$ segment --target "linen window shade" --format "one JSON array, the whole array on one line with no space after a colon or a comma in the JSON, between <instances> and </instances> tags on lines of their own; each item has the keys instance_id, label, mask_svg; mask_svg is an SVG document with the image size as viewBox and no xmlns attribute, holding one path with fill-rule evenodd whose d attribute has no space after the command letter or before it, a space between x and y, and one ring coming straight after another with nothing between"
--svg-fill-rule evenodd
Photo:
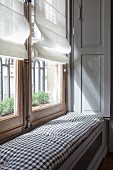
<instances>
[{"instance_id":1,"label":"linen window shade","mask_svg":"<svg viewBox=\"0 0 113 170\"><path fill-rule=\"evenodd\" d=\"M28 57L26 49L24 44L30 33L29 25L24 15L24 1L22 0L0 0L0 56L9 57L13 58L11 57L22 59L27 59Z\"/></svg>"},{"instance_id":2,"label":"linen window shade","mask_svg":"<svg viewBox=\"0 0 113 170\"><path fill-rule=\"evenodd\" d=\"M34 18L37 26L41 33L41 39L37 42L34 43L33 46L34 49L37 50L38 55L36 56L39 58L50 60L63 63L68 63L69 61L68 56L67 58L66 54L69 54L71 50L71 48L66 38L66 25L65 6L65 0L35 0L35 14Z\"/></svg>"}]
</instances>

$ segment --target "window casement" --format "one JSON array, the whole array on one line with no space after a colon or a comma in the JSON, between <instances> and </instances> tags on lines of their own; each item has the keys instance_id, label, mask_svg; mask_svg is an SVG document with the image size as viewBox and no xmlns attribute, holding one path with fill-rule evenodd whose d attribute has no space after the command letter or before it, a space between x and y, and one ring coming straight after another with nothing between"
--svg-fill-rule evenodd
<instances>
[{"instance_id":1,"label":"window casement","mask_svg":"<svg viewBox=\"0 0 113 170\"><path fill-rule=\"evenodd\" d=\"M0 108L4 107L3 108L1 112L0 121L0 139L5 139L5 138L14 134L20 131L22 131L22 129L24 125L24 91L24 87L23 66L23 61L19 61L19 60L14 62L13 74L15 75L11 76L11 71L9 76L10 80L9 81L7 75L6 77L3 75L6 73L6 70L4 70L4 74L3 73L2 75L4 80L2 85L4 89L3 90L3 94L0 96L4 96L3 97L1 101L3 104L4 105ZM10 86L10 90L9 88ZM14 100L14 104L13 102Z\"/></svg>"},{"instance_id":2,"label":"window casement","mask_svg":"<svg viewBox=\"0 0 113 170\"><path fill-rule=\"evenodd\" d=\"M66 89L66 74L65 69L66 71L66 65L69 61L68 56L67 58L66 54L70 53L70 47L66 38L66 23L65 10L66 2L65 0L56 2L52 2L48 0L45 0L39 1L36 0L32 2L32 19L31 21L34 26L34 35L36 35L32 37L32 55L31 53L32 61L36 64L32 64L32 92L38 95L38 92L41 93L41 91L45 93L49 96L49 102L45 100L45 103L41 104L37 102L37 106L33 106L35 105L35 97L33 93L32 95L32 106L31 123L33 124L37 124L37 122L40 124L51 119L63 114L66 113L65 93ZM41 76L41 74L39 74L40 70L39 68L40 62L44 63L44 76ZM38 74L37 77L38 85L36 82L36 74ZM41 81L43 82L41 85ZM35 70L34 68L35 65Z\"/></svg>"},{"instance_id":3,"label":"window casement","mask_svg":"<svg viewBox=\"0 0 113 170\"><path fill-rule=\"evenodd\" d=\"M58 70L58 66L53 66L53 67L49 72L48 79L45 75L45 93L49 95L50 96L49 103L48 101L42 104L38 104L37 106L32 106L32 111L31 118L32 124L37 124L37 121L39 124L49 120L53 118L57 117L65 113L66 113L65 93L66 89L66 77L65 66L61 66L59 74L57 72L56 79L54 77L55 73L55 71L53 75L52 69L56 70L55 69L57 68ZM58 78L59 80L61 77L61 81L58 82ZM33 103L33 99L32 97L32 101ZM51 81L50 79L51 77ZM46 71L47 73L47 70Z\"/></svg>"},{"instance_id":4,"label":"window casement","mask_svg":"<svg viewBox=\"0 0 113 170\"><path fill-rule=\"evenodd\" d=\"M10 99L12 96L14 99L14 112L10 113L3 117L0 117L0 141L15 134L23 131L24 129L29 128L33 125L39 125L44 123L50 120L66 113L66 70L66 63L70 62L66 54L70 53L71 48L66 38L66 29L65 0L59 1L58 2L54 1L53 3L49 0L35 0L31 2L22 0L11 0L7 2L3 0L0 4L0 11L4 12L5 20L1 16L0 21L3 26L0 29L0 83L0 95L1 101L5 101L5 95ZM3 68L2 70L3 65L2 60L4 60L6 64L9 62L9 65L7 65L7 71L9 68L8 76L2 76ZM40 99L36 101L37 95ZM8 15L6 15L5 11L8 11ZM7 24L9 24L9 29L7 29ZM6 93L4 92L7 87Z\"/></svg>"},{"instance_id":5,"label":"window casement","mask_svg":"<svg viewBox=\"0 0 113 170\"><path fill-rule=\"evenodd\" d=\"M29 35L30 31L29 29L29 25L24 15L24 1L22 0L11 0L7 1L3 0L0 3L0 26L1 24L0 31L0 101L1 105L0 107L1 111L0 116L0 141L11 136L18 133L19 132L21 132L24 126L25 119L24 112L25 114L24 104L25 96L24 98L25 77L24 62L23 60L28 58L26 48L24 44Z\"/></svg>"}]
</instances>

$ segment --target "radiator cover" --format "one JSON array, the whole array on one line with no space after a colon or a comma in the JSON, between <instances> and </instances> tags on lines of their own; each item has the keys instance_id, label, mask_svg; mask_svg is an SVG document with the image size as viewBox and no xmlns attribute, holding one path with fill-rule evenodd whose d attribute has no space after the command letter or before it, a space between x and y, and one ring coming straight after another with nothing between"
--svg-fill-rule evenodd
<instances>
[{"instance_id":1,"label":"radiator cover","mask_svg":"<svg viewBox=\"0 0 113 170\"><path fill-rule=\"evenodd\" d=\"M88 149L85 153L76 164L74 168L72 169L75 170L87 170L88 167L96 154L101 146L102 146L102 133L100 133L100 134Z\"/></svg>"}]
</instances>

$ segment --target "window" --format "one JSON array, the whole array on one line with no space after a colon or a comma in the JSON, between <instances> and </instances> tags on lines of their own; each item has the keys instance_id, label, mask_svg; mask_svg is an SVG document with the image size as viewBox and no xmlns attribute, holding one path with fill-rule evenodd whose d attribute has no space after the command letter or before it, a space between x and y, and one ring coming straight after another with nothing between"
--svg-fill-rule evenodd
<instances>
[{"instance_id":1,"label":"window","mask_svg":"<svg viewBox=\"0 0 113 170\"><path fill-rule=\"evenodd\" d=\"M45 70L46 70L45 66L45 62L44 61L36 60L32 62L32 93L35 93L39 91L45 91Z\"/></svg>"},{"instance_id":2,"label":"window","mask_svg":"<svg viewBox=\"0 0 113 170\"><path fill-rule=\"evenodd\" d=\"M24 45L27 38L28 38L30 30L29 29L29 25L24 15L24 1L22 0L10 0L8 1L1 1L0 4L0 12L4 15L0 15L0 21L1 25L0 30L0 141L19 132L23 130L24 124L24 99L25 101L24 92L25 74L24 67L24 59L27 59L28 57L25 45Z\"/></svg>"},{"instance_id":3,"label":"window","mask_svg":"<svg viewBox=\"0 0 113 170\"><path fill-rule=\"evenodd\" d=\"M24 129L30 127L30 123L33 125L38 125L65 113L66 111L65 98L66 80L65 82L66 74L64 71L65 66L69 60L66 54L68 54L70 50L70 47L66 39L66 34L65 5L65 0L60 1L52 3L50 0L38 0L32 1L32 6L29 1L19 0L9 0L7 4L5 0L4 2L0 2L0 11L2 11L4 15L5 19L1 16L0 20L2 23L3 27L0 27L0 101L3 106L6 99L10 110L9 103L11 100L13 106L11 112L9 109L6 114L1 108L0 115L0 139L4 139L16 133L20 132ZM7 30L7 24L10 27ZM24 9L24 1L25 3L25 12ZM26 21L25 15L28 17ZM53 14L51 16L51 10ZM6 9L7 11L7 16L6 13Z\"/></svg>"},{"instance_id":4,"label":"window","mask_svg":"<svg viewBox=\"0 0 113 170\"><path fill-rule=\"evenodd\" d=\"M32 124L39 124L63 114L66 112L65 94L66 86L66 72L64 72L64 70L65 66L61 65L62 64L48 62L44 62L45 67L44 68L45 70L42 69L41 71L38 72L39 66L38 68L38 63L42 62L44 61L38 61L34 72L34 69L32 69L32 109L31 120ZM34 90L35 87L35 92ZM41 73L42 70L42 74Z\"/></svg>"},{"instance_id":5,"label":"window","mask_svg":"<svg viewBox=\"0 0 113 170\"><path fill-rule=\"evenodd\" d=\"M49 55L47 50L48 57L43 60L43 56L46 54L41 51L42 53L34 47L32 51L32 107L31 122L38 121L42 121L44 118L51 117L51 115L55 115L53 117L66 112L65 97L65 74L64 70L65 64L68 60L66 56L63 57L66 59L63 59L64 65L59 62L62 58L61 53L56 52L50 52ZM36 42L40 42L41 39L44 39L44 35L43 37L44 32L43 31L41 32L39 25L45 22L46 24L50 24L50 23L46 23L46 17L50 20L52 27L53 21L53 16L50 17L50 15L42 12L41 9L38 9L38 1L32 1L32 32L34 32L34 34L32 34L32 48L35 44L39 44ZM46 1L40 1L41 5L44 6L45 10L49 11L47 10L52 10L53 12L59 10L58 4L61 5L59 0L57 5L54 4L54 8L51 9L51 3L49 0L46 4ZM40 14L43 13L44 18L37 16L40 10ZM51 43L56 41L53 40L52 42L50 40L50 46L55 45ZM39 23L37 25L37 22L36 15L39 19ZM60 40L61 36L58 36L59 40ZM50 9L47 9L49 4ZM57 10L56 10L55 6L56 6L57 6ZM60 18L63 18L62 14ZM49 28L51 32L51 30L53 28ZM51 53L53 53L52 56L51 58ZM66 21L62 21L63 23ZM54 35L53 36L53 38L55 38ZM58 59L59 57L59 60L55 60ZM66 13L63 11L62 11L62 12ZM59 11L58 14L59 16ZM48 35L51 36L52 36L52 35Z\"/></svg>"},{"instance_id":6,"label":"window","mask_svg":"<svg viewBox=\"0 0 113 170\"><path fill-rule=\"evenodd\" d=\"M37 60L33 62L32 73L32 106L40 106L38 108L45 104L48 106L56 104L58 104L62 103L62 77L63 79L62 72L62 65L61 65L57 63L46 62L38 60ZM33 110L37 108L37 107L35 108L33 107ZM40 94L40 99L39 97ZM42 95L42 99L41 97Z\"/></svg>"},{"instance_id":7,"label":"window","mask_svg":"<svg viewBox=\"0 0 113 170\"><path fill-rule=\"evenodd\" d=\"M60 103L58 104L62 103L62 88L63 80L62 82L63 78L62 71L63 66L57 63L46 62L46 77L45 75L46 80L44 81L46 81L45 86L45 91L47 91L50 95L50 103L52 104L56 104Z\"/></svg>"},{"instance_id":8,"label":"window","mask_svg":"<svg viewBox=\"0 0 113 170\"><path fill-rule=\"evenodd\" d=\"M6 116L13 115L14 113L14 98L15 90L14 92L15 86L15 65L14 60L9 59L5 58L0 58L0 71L1 69L0 76L0 88L1 86L0 91L0 119L1 119Z\"/></svg>"}]
</instances>

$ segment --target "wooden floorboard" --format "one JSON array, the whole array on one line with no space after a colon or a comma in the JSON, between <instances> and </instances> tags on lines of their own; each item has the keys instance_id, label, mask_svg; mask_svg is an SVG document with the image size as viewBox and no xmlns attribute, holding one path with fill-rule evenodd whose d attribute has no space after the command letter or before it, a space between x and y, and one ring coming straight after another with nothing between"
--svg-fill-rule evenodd
<instances>
[{"instance_id":1,"label":"wooden floorboard","mask_svg":"<svg viewBox=\"0 0 113 170\"><path fill-rule=\"evenodd\" d=\"M113 170L113 153L107 153L106 157L104 158L99 167L98 170Z\"/></svg>"}]
</instances>

